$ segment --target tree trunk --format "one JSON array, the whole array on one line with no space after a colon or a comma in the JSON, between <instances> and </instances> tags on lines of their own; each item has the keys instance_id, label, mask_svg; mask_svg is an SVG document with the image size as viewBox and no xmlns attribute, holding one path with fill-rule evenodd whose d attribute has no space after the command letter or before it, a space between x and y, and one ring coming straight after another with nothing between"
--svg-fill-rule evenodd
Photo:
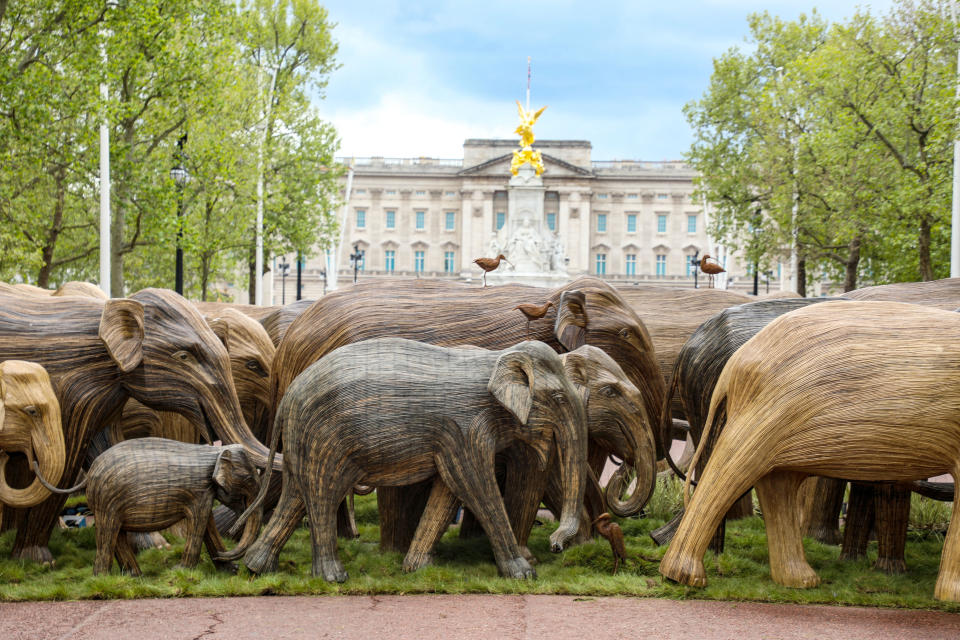
<instances>
[{"instance_id":1,"label":"tree trunk","mask_svg":"<svg viewBox=\"0 0 960 640\"><path fill-rule=\"evenodd\" d=\"M919 265L920 277L922 281L930 281L934 279L933 267L932 267L930 250L931 244L931 226L929 217L925 216L921 218L920 225L918 242L919 258Z\"/></svg>"},{"instance_id":2,"label":"tree trunk","mask_svg":"<svg viewBox=\"0 0 960 640\"><path fill-rule=\"evenodd\" d=\"M211 258L205 253L201 255L201 300L205 302L207 301L208 288L209 280L210 264Z\"/></svg>"},{"instance_id":3,"label":"tree trunk","mask_svg":"<svg viewBox=\"0 0 960 640\"><path fill-rule=\"evenodd\" d=\"M248 260L248 303L252 305L256 302L255 292L256 282L256 264L253 255L251 255Z\"/></svg>"},{"instance_id":4,"label":"tree trunk","mask_svg":"<svg viewBox=\"0 0 960 640\"><path fill-rule=\"evenodd\" d=\"M806 297L806 263L805 258L801 257L798 259L797 276L797 293L802 297Z\"/></svg>"},{"instance_id":5,"label":"tree trunk","mask_svg":"<svg viewBox=\"0 0 960 640\"><path fill-rule=\"evenodd\" d=\"M48 231L46 240L42 249L42 265L38 273L37 286L46 289L49 285L49 281L52 268L53 257L57 241L62 228L62 222L65 204L66 177L64 168L60 166L54 175L56 187L56 198L53 219Z\"/></svg>"},{"instance_id":6,"label":"tree trunk","mask_svg":"<svg viewBox=\"0 0 960 640\"><path fill-rule=\"evenodd\" d=\"M853 238L850 242L848 259L845 263L845 271L844 292L848 292L857 288L857 283L858 269L860 258L861 239L859 235Z\"/></svg>"}]
</instances>

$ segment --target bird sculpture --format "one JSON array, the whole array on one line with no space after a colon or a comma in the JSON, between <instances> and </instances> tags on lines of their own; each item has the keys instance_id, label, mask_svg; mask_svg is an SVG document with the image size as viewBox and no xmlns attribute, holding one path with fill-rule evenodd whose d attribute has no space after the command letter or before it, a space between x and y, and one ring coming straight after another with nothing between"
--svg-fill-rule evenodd
<instances>
[{"instance_id":1,"label":"bird sculpture","mask_svg":"<svg viewBox=\"0 0 960 640\"><path fill-rule=\"evenodd\" d=\"M712 257L708 254L704 254L700 261L699 266L701 271L709 276L709 287L713 289L714 283L714 275L725 272L725 269L715 262L710 264L707 260Z\"/></svg>"},{"instance_id":2,"label":"bird sculpture","mask_svg":"<svg viewBox=\"0 0 960 640\"><path fill-rule=\"evenodd\" d=\"M501 259L509 263L503 254L499 254L496 258L478 258L474 260L474 263L478 265L484 272L483 277L483 286L486 287L485 277L487 272L495 271L500 265Z\"/></svg>"},{"instance_id":3,"label":"bird sculpture","mask_svg":"<svg viewBox=\"0 0 960 640\"><path fill-rule=\"evenodd\" d=\"M547 313L550 307L554 304L549 301L541 305L531 304L527 303L521 304L515 307L515 310L519 310L527 319L527 336L530 340L530 322L533 320L543 318Z\"/></svg>"},{"instance_id":4,"label":"bird sculpture","mask_svg":"<svg viewBox=\"0 0 960 640\"><path fill-rule=\"evenodd\" d=\"M613 574L616 574L619 567L620 561L626 559L626 552L623 534L620 526L616 523L611 521L611 515L605 512L593 521L593 524L599 534L608 540L614 557L614 567Z\"/></svg>"}]
</instances>

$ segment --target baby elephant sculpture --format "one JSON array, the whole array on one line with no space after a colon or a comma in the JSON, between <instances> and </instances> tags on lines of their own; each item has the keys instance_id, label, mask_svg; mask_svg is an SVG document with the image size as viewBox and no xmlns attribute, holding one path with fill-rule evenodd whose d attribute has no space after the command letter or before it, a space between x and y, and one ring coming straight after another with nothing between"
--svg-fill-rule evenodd
<instances>
[{"instance_id":1,"label":"baby elephant sculpture","mask_svg":"<svg viewBox=\"0 0 960 640\"><path fill-rule=\"evenodd\" d=\"M211 516L214 498L238 512L253 502L259 488L259 474L241 445L215 446L188 444L160 438L142 438L122 442L110 448L93 462L84 481L75 487L64 490L48 487L58 493L71 493L86 488L86 497L95 517L97 549L93 574L108 573L116 556L122 568L137 576L141 575L132 546L124 532L149 532L163 529L183 520L187 521L186 541L180 564L185 567L196 567L203 542L217 567L226 568L231 564L219 557L225 550ZM255 514L248 522L238 546L245 549L255 539L259 526L259 517Z\"/></svg>"},{"instance_id":2,"label":"baby elephant sculpture","mask_svg":"<svg viewBox=\"0 0 960 640\"><path fill-rule=\"evenodd\" d=\"M799 523L798 488L806 476L819 475L863 481L910 481L949 473L960 478L960 317L955 313L908 304L886 302L827 302L788 313L771 322L731 357L718 380L710 405L704 441L726 415L726 420L700 482L659 568L663 576L695 587L707 584L702 557L726 510L750 487L755 485L766 523L772 579L788 587L810 587L820 581L805 559ZM956 502L943 549L935 598L960 601L960 519Z\"/></svg>"}]
</instances>

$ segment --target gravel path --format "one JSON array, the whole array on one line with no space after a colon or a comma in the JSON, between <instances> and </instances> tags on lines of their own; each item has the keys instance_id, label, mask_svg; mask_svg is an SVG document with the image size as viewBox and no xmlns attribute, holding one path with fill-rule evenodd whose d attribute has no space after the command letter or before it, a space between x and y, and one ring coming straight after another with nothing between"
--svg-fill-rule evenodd
<instances>
[{"instance_id":1,"label":"gravel path","mask_svg":"<svg viewBox=\"0 0 960 640\"><path fill-rule=\"evenodd\" d=\"M960 615L941 612L723 602L614 598L581 598L570 596L424 596L278 597L65 602L0 604L0 625L7 640L88 639L176 640L342 638L406 640L511 639L587 640L681 638L754 640L867 639L954 640L960 637Z\"/></svg>"}]
</instances>

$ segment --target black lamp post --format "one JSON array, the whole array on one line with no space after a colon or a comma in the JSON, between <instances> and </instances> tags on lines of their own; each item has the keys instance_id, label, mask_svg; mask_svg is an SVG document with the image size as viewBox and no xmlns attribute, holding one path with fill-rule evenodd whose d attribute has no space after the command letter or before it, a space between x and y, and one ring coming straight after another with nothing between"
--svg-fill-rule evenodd
<instances>
[{"instance_id":1,"label":"black lamp post","mask_svg":"<svg viewBox=\"0 0 960 640\"><path fill-rule=\"evenodd\" d=\"M364 256L364 253L360 251L358 244L354 244L354 252L350 255L350 259L353 264L354 272L354 283L356 283L359 269Z\"/></svg>"},{"instance_id":2,"label":"black lamp post","mask_svg":"<svg viewBox=\"0 0 960 640\"><path fill-rule=\"evenodd\" d=\"M694 286L695 289L698 288L698 280L699 262L698 258L699 254L699 250L696 250L695 254L692 257L693 266Z\"/></svg>"},{"instance_id":3,"label":"black lamp post","mask_svg":"<svg viewBox=\"0 0 960 640\"><path fill-rule=\"evenodd\" d=\"M772 270L766 270L765 275L766 293L769 293L770 287L770 280L772 276Z\"/></svg>"},{"instance_id":4,"label":"black lamp post","mask_svg":"<svg viewBox=\"0 0 960 640\"><path fill-rule=\"evenodd\" d=\"M290 266L289 262L283 256L282 262L278 265L280 269L281 273L282 289L282 304L285 305L285 279L288 274Z\"/></svg>"},{"instance_id":5,"label":"black lamp post","mask_svg":"<svg viewBox=\"0 0 960 640\"><path fill-rule=\"evenodd\" d=\"M177 230L175 276L175 290L178 294L183 295L183 252L182 248L183 226L183 189L190 176L183 164L184 157L183 148L187 140L186 132L178 140L177 145L178 149L175 156L176 164L170 169L170 175L177 187Z\"/></svg>"},{"instance_id":6,"label":"black lamp post","mask_svg":"<svg viewBox=\"0 0 960 640\"><path fill-rule=\"evenodd\" d=\"M297 301L301 300L302 296L302 272L303 262L302 253L298 251L296 265L297 269L296 278L297 276L296 289L296 299Z\"/></svg>"},{"instance_id":7,"label":"black lamp post","mask_svg":"<svg viewBox=\"0 0 960 640\"><path fill-rule=\"evenodd\" d=\"M323 279L323 295L325 296L327 288L327 272L325 268L324 269L320 269L319 272Z\"/></svg>"}]
</instances>

